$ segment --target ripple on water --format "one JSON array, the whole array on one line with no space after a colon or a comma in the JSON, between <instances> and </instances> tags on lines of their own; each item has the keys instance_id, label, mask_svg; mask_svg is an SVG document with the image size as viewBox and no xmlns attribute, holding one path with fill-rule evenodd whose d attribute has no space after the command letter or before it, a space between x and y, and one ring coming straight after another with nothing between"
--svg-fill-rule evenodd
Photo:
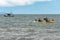
<instances>
[{"instance_id":1,"label":"ripple on water","mask_svg":"<svg viewBox=\"0 0 60 40\"><path fill-rule=\"evenodd\" d=\"M60 38L59 39L60 35L60 31L58 30L45 29L41 29L31 28L12 28L6 29L0 28L0 40L59 40Z\"/></svg>"},{"instance_id":2,"label":"ripple on water","mask_svg":"<svg viewBox=\"0 0 60 40\"><path fill-rule=\"evenodd\" d=\"M23 38L19 38L16 40L34 40L34 38L27 38L21 37Z\"/></svg>"},{"instance_id":3,"label":"ripple on water","mask_svg":"<svg viewBox=\"0 0 60 40\"><path fill-rule=\"evenodd\" d=\"M43 38L43 40L52 40L54 39L48 38Z\"/></svg>"},{"instance_id":4,"label":"ripple on water","mask_svg":"<svg viewBox=\"0 0 60 40\"><path fill-rule=\"evenodd\" d=\"M60 40L60 38L56 38L55 40Z\"/></svg>"}]
</instances>

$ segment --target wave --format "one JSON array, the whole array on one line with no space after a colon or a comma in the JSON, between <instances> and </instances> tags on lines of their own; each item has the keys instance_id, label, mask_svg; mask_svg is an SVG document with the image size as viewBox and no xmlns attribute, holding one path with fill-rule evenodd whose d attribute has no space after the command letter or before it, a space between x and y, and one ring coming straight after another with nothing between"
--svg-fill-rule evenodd
<instances>
[{"instance_id":1,"label":"wave","mask_svg":"<svg viewBox=\"0 0 60 40\"><path fill-rule=\"evenodd\" d=\"M43 29L31 28L7 28L9 29L5 28L0 28L0 39L3 40L53 40L51 39L55 40L60 39L60 30L58 29Z\"/></svg>"}]
</instances>

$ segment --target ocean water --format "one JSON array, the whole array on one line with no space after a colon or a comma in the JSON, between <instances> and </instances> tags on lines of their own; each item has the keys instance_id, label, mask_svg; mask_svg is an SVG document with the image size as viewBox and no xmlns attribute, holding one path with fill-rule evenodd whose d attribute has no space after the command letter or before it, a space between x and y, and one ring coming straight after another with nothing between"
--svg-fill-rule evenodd
<instances>
[{"instance_id":1,"label":"ocean water","mask_svg":"<svg viewBox=\"0 0 60 40\"><path fill-rule=\"evenodd\" d=\"M48 14L44 14L46 15L42 14L44 15L40 14L39 15L37 14L33 15L35 14L18 14L20 15L17 14L13 17L5 17L2 15L0 15L0 40L60 40L60 15L55 15L51 14L53 15ZM34 22L34 20L39 18L43 19L44 17L48 17L48 19L54 19L55 21L55 23L38 23Z\"/></svg>"}]
</instances>

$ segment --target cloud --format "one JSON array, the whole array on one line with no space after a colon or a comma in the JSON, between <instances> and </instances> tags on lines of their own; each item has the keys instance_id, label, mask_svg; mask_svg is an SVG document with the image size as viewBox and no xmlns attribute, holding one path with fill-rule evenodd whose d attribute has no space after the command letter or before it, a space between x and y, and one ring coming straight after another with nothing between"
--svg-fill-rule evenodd
<instances>
[{"instance_id":1,"label":"cloud","mask_svg":"<svg viewBox=\"0 0 60 40\"><path fill-rule=\"evenodd\" d=\"M32 4L36 2L40 2L43 1L41 2L48 1L52 1L50 0L0 0L0 6L11 6L22 5L27 5Z\"/></svg>"}]
</instances>

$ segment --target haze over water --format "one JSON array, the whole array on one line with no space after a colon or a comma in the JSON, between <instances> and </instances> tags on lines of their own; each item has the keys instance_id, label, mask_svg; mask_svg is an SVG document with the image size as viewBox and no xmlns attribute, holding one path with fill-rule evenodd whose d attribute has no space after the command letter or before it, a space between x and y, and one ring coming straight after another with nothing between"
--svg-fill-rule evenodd
<instances>
[{"instance_id":1,"label":"haze over water","mask_svg":"<svg viewBox=\"0 0 60 40\"><path fill-rule=\"evenodd\" d=\"M30 14L21 14L17 15L17 14L13 17L5 17L2 15L0 15L0 40L60 40L60 15L52 15L48 14L42 15L38 14L40 15L36 14L37 15L32 14L28 15ZM40 18L42 19L46 17L48 17L48 19L53 19L57 22L53 23L42 23L44 24L39 23L35 23L34 20Z\"/></svg>"}]
</instances>

